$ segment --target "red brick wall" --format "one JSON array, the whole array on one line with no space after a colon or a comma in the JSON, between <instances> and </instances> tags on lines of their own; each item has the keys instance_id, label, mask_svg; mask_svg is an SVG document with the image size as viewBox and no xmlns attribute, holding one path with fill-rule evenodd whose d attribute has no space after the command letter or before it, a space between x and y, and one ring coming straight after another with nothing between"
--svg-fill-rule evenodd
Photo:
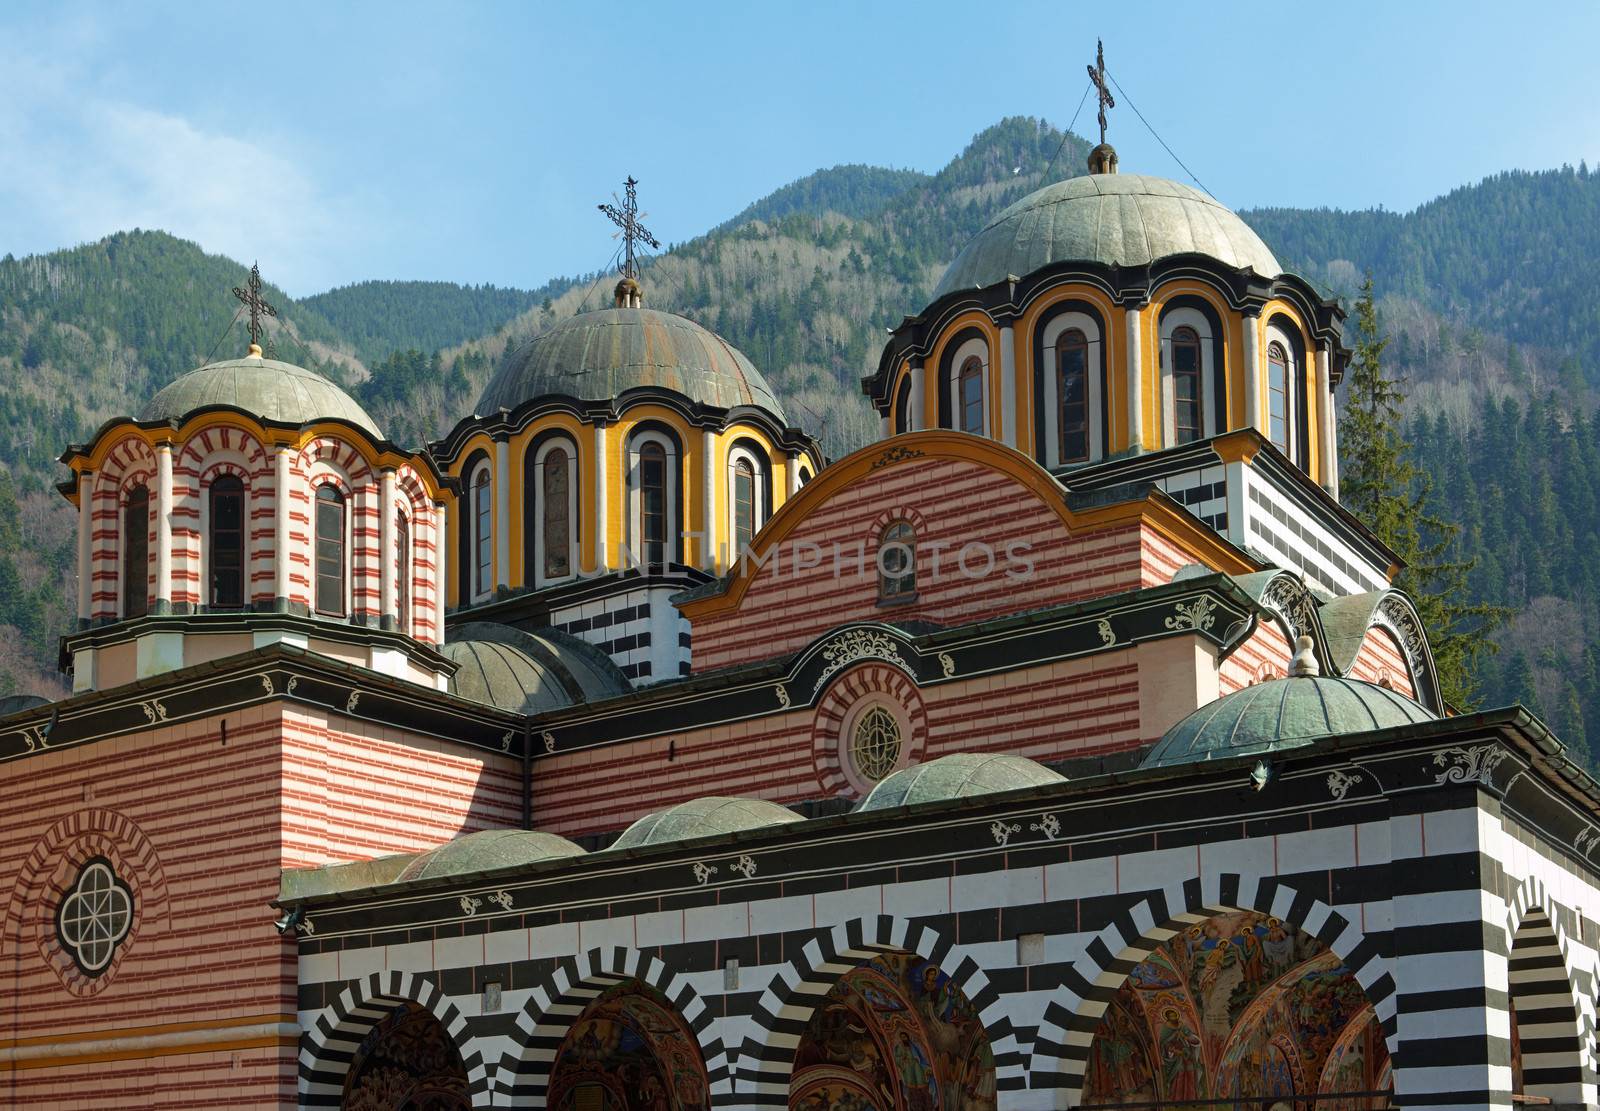
<instances>
[{"instance_id":1,"label":"red brick wall","mask_svg":"<svg viewBox=\"0 0 1600 1111\"><path fill-rule=\"evenodd\" d=\"M1225 695L1266 679L1286 677L1292 652L1288 639L1275 621L1263 619L1248 639L1223 661L1218 673L1220 694Z\"/></svg>"},{"instance_id":2,"label":"red brick wall","mask_svg":"<svg viewBox=\"0 0 1600 1111\"><path fill-rule=\"evenodd\" d=\"M1193 560L1164 551L1145 562L1139 525L1126 524L1070 536L1058 515L1035 494L1008 475L969 460L943 459L914 467L898 466L869 474L841 490L785 538L776 568L771 563L756 572L737 610L693 620L693 657L696 672L790 654L831 628L854 621L925 619L942 623L971 622L1134 588L1170 577L1170 569ZM911 519L917 526L919 560L917 601L908 605L880 606L874 564L878 535L895 518ZM957 568L957 553L970 542L986 543L995 553L994 569L984 578L968 578ZM1022 578L1007 576L1007 546L1024 543L1033 569ZM792 556L797 544L816 543L823 553L819 565L796 573ZM856 575L855 545L862 545L865 574ZM835 575L833 552L838 544L845 573ZM976 573L985 563L974 551L967 564ZM942 548L937 576L932 566L934 548Z\"/></svg>"},{"instance_id":3,"label":"red brick wall","mask_svg":"<svg viewBox=\"0 0 1600 1111\"><path fill-rule=\"evenodd\" d=\"M1390 632L1386 628L1375 627L1368 630L1350 670L1350 677L1390 687L1399 693L1411 698L1415 698L1415 686L1403 653Z\"/></svg>"}]
</instances>

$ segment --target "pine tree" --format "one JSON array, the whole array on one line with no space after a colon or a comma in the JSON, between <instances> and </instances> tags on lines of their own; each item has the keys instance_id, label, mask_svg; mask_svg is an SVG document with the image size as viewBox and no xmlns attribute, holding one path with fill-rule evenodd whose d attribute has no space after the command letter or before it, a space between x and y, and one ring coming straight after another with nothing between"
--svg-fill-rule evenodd
<instances>
[{"instance_id":1,"label":"pine tree","mask_svg":"<svg viewBox=\"0 0 1600 1111\"><path fill-rule=\"evenodd\" d=\"M1402 427L1403 380L1387 375L1382 361L1387 343L1375 301L1371 274L1366 275L1356 307L1355 340L1341 430L1342 452L1341 499L1405 564L1395 584L1411 596L1427 631L1445 700L1466 709L1476 702L1478 661L1496 648L1488 635L1510 612L1501 606L1471 602L1467 583L1476 561L1459 557L1460 526L1436 517L1431 505L1432 483L1426 471L1418 465Z\"/></svg>"}]
</instances>

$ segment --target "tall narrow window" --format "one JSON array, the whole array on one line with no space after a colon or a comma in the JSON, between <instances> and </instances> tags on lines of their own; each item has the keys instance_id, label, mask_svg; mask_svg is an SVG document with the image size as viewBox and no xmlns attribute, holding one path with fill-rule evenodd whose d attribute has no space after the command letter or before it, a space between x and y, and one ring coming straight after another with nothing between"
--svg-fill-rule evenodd
<instances>
[{"instance_id":1,"label":"tall narrow window","mask_svg":"<svg viewBox=\"0 0 1600 1111\"><path fill-rule=\"evenodd\" d=\"M473 596L478 597L488 594L493 587L492 500L488 465L484 464L474 475L471 496L473 553L472 571L473 579Z\"/></svg>"},{"instance_id":2,"label":"tall narrow window","mask_svg":"<svg viewBox=\"0 0 1600 1111\"><path fill-rule=\"evenodd\" d=\"M1059 369L1058 396L1059 400L1060 458L1063 463L1086 461L1090 455L1089 405L1088 392L1088 342L1083 332L1075 328L1065 332L1057 342Z\"/></svg>"},{"instance_id":3,"label":"tall narrow window","mask_svg":"<svg viewBox=\"0 0 1600 1111\"><path fill-rule=\"evenodd\" d=\"M571 573L571 509L569 497L571 486L568 452L563 448L556 445L544 455L541 478L543 545L543 573L546 579L563 578Z\"/></svg>"},{"instance_id":4,"label":"tall narrow window","mask_svg":"<svg viewBox=\"0 0 1600 1111\"><path fill-rule=\"evenodd\" d=\"M911 411L912 397L912 374L908 373L903 375L896 390L894 401L894 431L898 434L914 430L915 425Z\"/></svg>"},{"instance_id":5,"label":"tall narrow window","mask_svg":"<svg viewBox=\"0 0 1600 1111\"><path fill-rule=\"evenodd\" d=\"M734 521L734 554L736 558L743 553L748 546L756 529L756 483L754 469L748 460L740 458L735 464L733 477Z\"/></svg>"},{"instance_id":6,"label":"tall narrow window","mask_svg":"<svg viewBox=\"0 0 1600 1111\"><path fill-rule=\"evenodd\" d=\"M894 601L908 599L916 595L916 541L914 528L909 521L898 520L886 526L880 536L877 557L880 601Z\"/></svg>"},{"instance_id":7,"label":"tall narrow window","mask_svg":"<svg viewBox=\"0 0 1600 1111\"><path fill-rule=\"evenodd\" d=\"M122 550L123 618L131 618L147 615L148 609L149 492L146 486L140 484L130 489L124 506L122 528L123 539Z\"/></svg>"},{"instance_id":8,"label":"tall narrow window","mask_svg":"<svg viewBox=\"0 0 1600 1111\"><path fill-rule=\"evenodd\" d=\"M639 479L641 546L640 558L647 568L664 568L667 561L667 504L668 496L667 455L663 445L652 440L644 443L639 450Z\"/></svg>"},{"instance_id":9,"label":"tall narrow window","mask_svg":"<svg viewBox=\"0 0 1600 1111\"><path fill-rule=\"evenodd\" d=\"M973 355L964 362L959 377L959 394L961 413L961 430L976 435L984 435L983 390L983 380L982 361Z\"/></svg>"},{"instance_id":10,"label":"tall narrow window","mask_svg":"<svg viewBox=\"0 0 1600 1111\"><path fill-rule=\"evenodd\" d=\"M1290 451L1289 422L1290 365L1288 356L1282 344L1273 341L1268 348L1269 375L1268 380L1268 421L1269 439L1287 455Z\"/></svg>"},{"instance_id":11,"label":"tall narrow window","mask_svg":"<svg viewBox=\"0 0 1600 1111\"><path fill-rule=\"evenodd\" d=\"M1174 394L1174 418L1175 442L1180 445L1200 439L1204 434L1204 404L1202 380L1201 344L1198 334L1189 326L1182 326L1173 331L1171 343L1173 365L1172 378Z\"/></svg>"},{"instance_id":12,"label":"tall narrow window","mask_svg":"<svg viewBox=\"0 0 1600 1111\"><path fill-rule=\"evenodd\" d=\"M241 607L244 603L245 546L244 541L244 490L242 480L233 474L217 477L210 487L209 497L210 550L209 554L210 606L220 609Z\"/></svg>"},{"instance_id":13,"label":"tall narrow window","mask_svg":"<svg viewBox=\"0 0 1600 1111\"><path fill-rule=\"evenodd\" d=\"M345 500L343 494L331 484L324 484L317 489L315 527L315 612L331 616L345 616Z\"/></svg>"},{"instance_id":14,"label":"tall narrow window","mask_svg":"<svg viewBox=\"0 0 1600 1111\"><path fill-rule=\"evenodd\" d=\"M409 526L408 521L403 512L396 510L395 531L396 565L395 569L396 591L396 610L397 628L403 633L410 634L409 623L412 583Z\"/></svg>"}]
</instances>

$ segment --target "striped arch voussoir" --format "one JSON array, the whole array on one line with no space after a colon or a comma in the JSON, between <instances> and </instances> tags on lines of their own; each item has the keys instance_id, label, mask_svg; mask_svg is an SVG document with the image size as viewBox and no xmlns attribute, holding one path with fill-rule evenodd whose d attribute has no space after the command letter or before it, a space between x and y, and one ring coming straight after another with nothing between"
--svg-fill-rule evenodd
<instances>
[{"instance_id":1,"label":"striped arch voussoir","mask_svg":"<svg viewBox=\"0 0 1600 1111\"><path fill-rule=\"evenodd\" d=\"M1373 1005L1391 1055L1397 1050L1397 1000L1394 982L1375 945L1335 909L1272 879L1221 872L1152 892L1121 914L1087 944L1084 957L1067 971L1047 1006L1028 1068L1032 1088L1055 1090L1057 1108L1075 1107L1080 1100L1091 1042L1102 1017L1132 969L1162 943L1190 925L1220 914L1249 910L1277 917L1324 943L1350 969Z\"/></svg>"},{"instance_id":2,"label":"striped arch voussoir","mask_svg":"<svg viewBox=\"0 0 1600 1111\"><path fill-rule=\"evenodd\" d=\"M997 991L972 958L954 954L951 943L931 929L894 916L884 915L849 921L818 933L802 947L801 954L783 965L758 1002L754 1016L755 1036L738 1057L737 1084L743 1106L787 1107L794 1053L815 1009L841 976L881 953L895 951L913 953L939 965L964 992L982 1020L994 1054L998 1089L1010 1091L1027 1088L1026 1063L1013 1027Z\"/></svg>"},{"instance_id":3,"label":"striped arch voussoir","mask_svg":"<svg viewBox=\"0 0 1600 1111\"><path fill-rule=\"evenodd\" d=\"M684 976L670 971L660 960L623 946L591 949L579 956L564 958L534 988L516 1020L520 1050L502 1059L494 1087L498 1106L545 1108L551 1069L562 1042L574 1022L597 996L616 984L637 978L669 999L696 1038L707 1069L710 1092L713 1098L731 1093L730 1067L721 1039L712 1031L712 1014Z\"/></svg>"},{"instance_id":4,"label":"striped arch voussoir","mask_svg":"<svg viewBox=\"0 0 1600 1111\"><path fill-rule=\"evenodd\" d=\"M1596 1045L1595 1003L1591 996L1594 974L1589 975L1589 990L1579 984L1573 970L1569 939L1541 879L1528 876L1508 899L1506 930L1510 995L1517 1014L1524 1055L1524 1083L1527 1094L1549 1096L1557 1102L1594 1102L1594 1079L1600 1063L1600 1051Z\"/></svg>"},{"instance_id":5,"label":"striped arch voussoir","mask_svg":"<svg viewBox=\"0 0 1600 1111\"><path fill-rule=\"evenodd\" d=\"M395 1006L410 1002L427 1010L444 1026L466 1066L471 1101L474 1108L491 1108L491 1087L486 1065L470 1034L465 1019L430 980L404 971L377 972L351 984L302 1035L298 1064L300 1107L339 1107L344 1083L360 1042Z\"/></svg>"}]
</instances>

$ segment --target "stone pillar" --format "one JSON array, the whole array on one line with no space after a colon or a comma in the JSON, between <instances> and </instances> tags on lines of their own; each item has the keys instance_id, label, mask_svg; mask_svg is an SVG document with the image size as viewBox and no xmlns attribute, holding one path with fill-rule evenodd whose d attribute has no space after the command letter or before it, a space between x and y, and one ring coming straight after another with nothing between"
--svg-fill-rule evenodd
<instances>
[{"instance_id":1,"label":"stone pillar","mask_svg":"<svg viewBox=\"0 0 1600 1111\"><path fill-rule=\"evenodd\" d=\"M594 496L594 569L597 574L605 572L609 567L606 546L608 524L607 487L607 430L602 423L597 422L594 427L594 452L595 460L593 469L595 485Z\"/></svg>"},{"instance_id":2,"label":"stone pillar","mask_svg":"<svg viewBox=\"0 0 1600 1111\"><path fill-rule=\"evenodd\" d=\"M172 446L169 441L156 445L157 467L156 516L157 536L155 597L151 612L163 614L172 612L172 582L173 574L172 541L173 473ZM205 582L201 582L201 604L209 603L209 594Z\"/></svg>"},{"instance_id":3,"label":"stone pillar","mask_svg":"<svg viewBox=\"0 0 1600 1111\"><path fill-rule=\"evenodd\" d=\"M288 612L292 591L290 549L290 518L292 510L291 483L291 447L287 444L278 446L274 455L274 527L275 609L279 612Z\"/></svg>"},{"instance_id":4,"label":"stone pillar","mask_svg":"<svg viewBox=\"0 0 1600 1111\"><path fill-rule=\"evenodd\" d=\"M1014 328L1009 320L1000 328L999 371L1001 378L1001 403L1000 424L997 437L1004 444L1014 447L1018 446L1017 423L1017 411L1018 407Z\"/></svg>"},{"instance_id":5,"label":"stone pillar","mask_svg":"<svg viewBox=\"0 0 1600 1111\"><path fill-rule=\"evenodd\" d=\"M1320 455L1320 478L1323 489L1334 497L1338 497L1338 465L1335 424L1336 418L1331 377L1331 341L1326 341L1318 348L1316 360L1316 379L1311 388L1318 403L1318 424Z\"/></svg>"},{"instance_id":6,"label":"stone pillar","mask_svg":"<svg viewBox=\"0 0 1600 1111\"><path fill-rule=\"evenodd\" d=\"M716 540L719 531L716 527L715 499L716 487L716 434L707 428L702 435L702 515L701 526L703 533L700 550L701 568L711 573L715 573L719 564ZM731 553L730 560L737 558L738 553ZM687 563L688 555L686 551L683 557Z\"/></svg>"},{"instance_id":7,"label":"stone pillar","mask_svg":"<svg viewBox=\"0 0 1600 1111\"><path fill-rule=\"evenodd\" d=\"M1261 404L1261 379L1259 330L1260 318L1256 315L1245 315L1243 319L1242 373L1242 385L1245 403L1245 426L1266 434L1262 423Z\"/></svg>"},{"instance_id":8,"label":"stone pillar","mask_svg":"<svg viewBox=\"0 0 1600 1111\"><path fill-rule=\"evenodd\" d=\"M913 431L936 426L937 421L928 421L926 411L925 370L922 362L918 360L911 364L910 371L912 378L910 405L911 410L907 431Z\"/></svg>"},{"instance_id":9,"label":"stone pillar","mask_svg":"<svg viewBox=\"0 0 1600 1111\"><path fill-rule=\"evenodd\" d=\"M380 470L380 504L379 515L380 555L380 628L395 629L398 623L398 611L397 544L394 507L396 486L396 471L387 467Z\"/></svg>"},{"instance_id":10,"label":"stone pillar","mask_svg":"<svg viewBox=\"0 0 1600 1111\"><path fill-rule=\"evenodd\" d=\"M93 472L83 470L78 476L79 509L78 518L78 580L77 603L79 628L86 628L92 619L93 551Z\"/></svg>"},{"instance_id":11,"label":"stone pillar","mask_svg":"<svg viewBox=\"0 0 1600 1111\"><path fill-rule=\"evenodd\" d=\"M1136 306L1126 309L1127 331L1127 347L1126 370L1128 403L1127 426L1129 447L1135 450L1143 450L1144 444L1144 381L1142 371L1142 310ZM1112 452L1108 443L1104 449L1108 456Z\"/></svg>"},{"instance_id":12,"label":"stone pillar","mask_svg":"<svg viewBox=\"0 0 1600 1111\"><path fill-rule=\"evenodd\" d=\"M787 469L788 477L786 498L791 498L797 494L800 488L799 473L802 456L797 452L790 451L787 458ZM775 511L777 507L769 507L768 518Z\"/></svg>"},{"instance_id":13,"label":"stone pillar","mask_svg":"<svg viewBox=\"0 0 1600 1111\"><path fill-rule=\"evenodd\" d=\"M509 443L503 435L494 438L495 486L495 496L493 532L495 543L495 564L493 580L498 587L505 588L510 586L510 541L511 525L509 492L510 460Z\"/></svg>"},{"instance_id":14,"label":"stone pillar","mask_svg":"<svg viewBox=\"0 0 1600 1111\"><path fill-rule=\"evenodd\" d=\"M433 594L435 644L443 644L445 640L445 619L449 556L448 504L441 501L436 503L434 539L435 555L434 589Z\"/></svg>"}]
</instances>

